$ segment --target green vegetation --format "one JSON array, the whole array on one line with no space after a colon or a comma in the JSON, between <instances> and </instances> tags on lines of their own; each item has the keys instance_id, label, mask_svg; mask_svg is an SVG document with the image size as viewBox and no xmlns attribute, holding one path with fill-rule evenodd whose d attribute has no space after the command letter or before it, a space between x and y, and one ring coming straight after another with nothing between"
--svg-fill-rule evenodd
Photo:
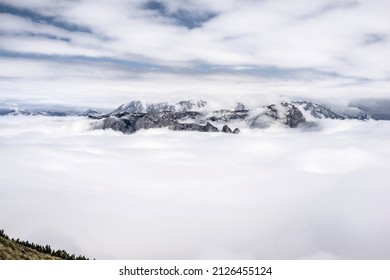
<instances>
[{"instance_id":1,"label":"green vegetation","mask_svg":"<svg viewBox=\"0 0 390 280\"><path fill-rule=\"evenodd\" d=\"M18 239L9 238L4 232L4 230L0 230L0 260L87 260L86 256L75 256L74 254L70 255L70 254L63 250L52 250L49 245L44 246L26 241L22 241Z\"/></svg>"}]
</instances>

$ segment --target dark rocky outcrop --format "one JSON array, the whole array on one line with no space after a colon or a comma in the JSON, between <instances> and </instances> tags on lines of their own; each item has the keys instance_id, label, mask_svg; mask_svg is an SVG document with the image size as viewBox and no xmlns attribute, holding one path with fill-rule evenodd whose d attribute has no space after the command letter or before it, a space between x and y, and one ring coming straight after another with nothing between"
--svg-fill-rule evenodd
<instances>
[{"instance_id":1,"label":"dark rocky outcrop","mask_svg":"<svg viewBox=\"0 0 390 280\"><path fill-rule=\"evenodd\" d=\"M178 123L174 124L171 128L176 131L190 131L209 132L217 132L219 131L218 128L217 128L208 122L207 123L205 126L199 124L193 123Z\"/></svg>"},{"instance_id":2,"label":"dark rocky outcrop","mask_svg":"<svg viewBox=\"0 0 390 280\"><path fill-rule=\"evenodd\" d=\"M224 125L222 129L222 132L229 133L233 133L233 131L226 125Z\"/></svg>"},{"instance_id":3,"label":"dark rocky outcrop","mask_svg":"<svg viewBox=\"0 0 390 280\"><path fill-rule=\"evenodd\" d=\"M298 127L301 123L302 124L306 122L306 120L302 113L294 104L286 102L282 102L282 106L286 107L287 109L287 111L285 115L286 121L286 125L287 125L292 128Z\"/></svg>"},{"instance_id":4,"label":"dark rocky outcrop","mask_svg":"<svg viewBox=\"0 0 390 280\"><path fill-rule=\"evenodd\" d=\"M169 127L174 130L185 130L208 131L213 131L211 128L198 125L192 127L185 124L179 123L179 121L186 120L194 120L200 116L200 113L196 112L160 112L156 113L128 113L130 114L122 113L111 116L103 116L99 118L93 118L96 119L101 119L96 123L95 128L100 129L112 129L116 131L120 131L128 134L143 129ZM197 124L194 123L190 125Z\"/></svg>"},{"instance_id":5,"label":"dark rocky outcrop","mask_svg":"<svg viewBox=\"0 0 390 280\"><path fill-rule=\"evenodd\" d=\"M118 118L111 116L101 120L101 121L96 124L95 128L100 129L111 129L115 131L120 131L126 133L128 129L128 127L125 121L119 118Z\"/></svg>"}]
</instances>

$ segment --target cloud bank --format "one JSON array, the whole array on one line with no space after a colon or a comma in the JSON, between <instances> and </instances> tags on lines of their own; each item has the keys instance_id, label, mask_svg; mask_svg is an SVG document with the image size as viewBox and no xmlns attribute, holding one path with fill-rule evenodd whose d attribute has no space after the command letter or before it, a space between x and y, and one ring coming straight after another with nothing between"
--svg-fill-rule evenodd
<instances>
[{"instance_id":1,"label":"cloud bank","mask_svg":"<svg viewBox=\"0 0 390 280\"><path fill-rule=\"evenodd\" d=\"M0 121L0 152L2 156L0 179L0 219L4 228L10 235L64 249L98 259L384 259L390 258L389 226L390 212L388 183L385 179L390 171L389 121L319 121L319 129L310 131L292 130L276 126L265 130L249 130L242 127L239 135L187 132L174 132L163 129L140 131L130 136L110 131L88 131L88 120L36 117L2 117Z\"/></svg>"}]
</instances>

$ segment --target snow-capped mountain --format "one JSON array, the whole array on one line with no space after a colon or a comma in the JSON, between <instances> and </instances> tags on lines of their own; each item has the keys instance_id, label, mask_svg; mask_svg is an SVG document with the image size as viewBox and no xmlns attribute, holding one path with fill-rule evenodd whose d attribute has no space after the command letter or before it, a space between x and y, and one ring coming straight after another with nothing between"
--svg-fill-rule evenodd
<instances>
[{"instance_id":1,"label":"snow-capped mountain","mask_svg":"<svg viewBox=\"0 0 390 280\"><path fill-rule=\"evenodd\" d=\"M367 120L371 119L371 115L364 111L355 107L350 107L346 108L340 113L336 113L330 109L324 106L308 101L293 101L292 103L296 105L299 108L305 111L310 113L314 118L319 119L337 119L341 120L346 119L350 119Z\"/></svg>"},{"instance_id":2,"label":"snow-capped mountain","mask_svg":"<svg viewBox=\"0 0 390 280\"><path fill-rule=\"evenodd\" d=\"M149 113L168 112L179 111L183 112L188 111L196 111L206 106L207 102L200 100L196 101L190 100L180 101L175 104L170 104L166 102L154 103L146 103L139 101L132 101L126 104L123 104L113 111L106 115L115 116L119 116L127 114L142 113Z\"/></svg>"},{"instance_id":3,"label":"snow-capped mountain","mask_svg":"<svg viewBox=\"0 0 390 280\"><path fill-rule=\"evenodd\" d=\"M93 117L97 117L101 115L101 113L95 110L91 109L88 109L81 114L78 116Z\"/></svg>"},{"instance_id":4,"label":"snow-capped mountain","mask_svg":"<svg viewBox=\"0 0 390 280\"><path fill-rule=\"evenodd\" d=\"M139 113L146 112L146 110L144 107L143 103L140 101L132 101L132 102L125 104L123 104L116 109L107 115L121 115L126 114Z\"/></svg>"},{"instance_id":5,"label":"snow-capped mountain","mask_svg":"<svg viewBox=\"0 0 390 280\"><path fill-rule=\"evenodd\" d=\"M167 127L173 130L185 130L196 131L238 133L240 129L229 126L243 124L249 128L266 128L274 124L278 124L293 128L308 125L313 126L312 122L307 121L303 112L309 112L315 119L324 119L322 118L343 120L344 118L329 109L317 104L305 101L293 102L283 102L266 106L261 106L255 109L250 110L246 109L245 105L240 103L233 109L225 109L209 112L199 109L205 107L207 103L204 101L199 102L189 101L180 101L175 106L167 103L145 104L139 101L134 101L127 104L122 105L109 114L98 117L90 117L98 120L92 125L96 129L111 129L125 133L132 133L141 129L158 128Z\"/></svg>"},{"instance_id":6,"label":"snow-capped mountain","mask_svg":"<svg viewBox=\"0 0 390 280\"><path fill-rule=\"evenodd\" d=\"M166 127L175 130L217 131L238 133L239 129L235 125L251 128L266 128L275 124L283 125L292 128L314 125L315 119L332 119L336 120L351 119L366 120L370 118L369 114L357 108L347 108L341 113L336 113L329 108L309 101L301 101L283 102L250 109L242 103L237 103L233 108L214 111L209 110L206 101L183 100L173 104L167 102L149 103L138 101L133 101L121 105L110 113L104 115L94 109L82 110L72 110L66 109L60 110L36 109L38 108L27 109L17 106L0 106L0 115L49 116L63 117L68 116L82 116L97 120L92 126L97 129L111 129L121 131L125 133L131 133L141 129Z\"/></svg>"},{"instance_id":7,"label":"snow-capped mountain","mask_svg":"<svg viewBox=\"0 0 390 280\"><path fill-rule=\"evenodd\" d=\"M342 116L337 114L331 110L325 107L315 103L307 101L293 101L292 103L298 107L308 112L314 117L318 119L341 119L339 120L346 119Z\"/></svg>"}]
</instances>

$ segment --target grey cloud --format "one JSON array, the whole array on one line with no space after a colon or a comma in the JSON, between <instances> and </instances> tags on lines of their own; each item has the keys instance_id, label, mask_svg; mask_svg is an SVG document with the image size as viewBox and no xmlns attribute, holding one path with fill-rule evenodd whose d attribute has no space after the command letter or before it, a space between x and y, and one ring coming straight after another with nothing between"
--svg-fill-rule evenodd
<instances>
[{"instance_id":1,"label":"grey cloud","mask_svg":"<svg viewBox=\"0 0 390 280\"><path fill-rule=\"evenodd\" d=\"M44 24L57 27L63 29L67 31L75 32L92 33L91 28L68 22L62 21L64 20L59 19L55 16L48 15L44 15L32 10L25 8L21 8L1 3L0 4L0 13L9 14L21 17L26 18L36 23Z\"/></svg>"},{"instance_id":2,"label":"grey cloud","mask_svg":"<svg viewBox=\"0 0 390 280\"><path fill-rule=\"evenodd\" d=\"M188 27L186 28L192 29L200 27L205 23L216 16L217 14L213 12L204 12L194 11L188 10L184 8L180 8L172 10L169 9L166 4L162 1L147 1L143 6L145 9L155 11L161 16L169 19L173 19L178 25Z\"/></svg>"},{"instance_id":3,"label":"grey cloud","mask_svg":"<svg viewBox=\"0 0 390 280\"><path fill-rule=\"evenodd\" d=\"M2 39L6 39L8 37L26 37L24 36L31 37L37 37L44 38L52 40L57 40L69 43L71 40L71 38L62 36L59 36L51 34L46 33L26 32L20 32L14 33L0 32L0 36L4 38ZM4 55L4 52L0 52L0 55Z\"/></svg>"},{"instance_id":4,"label":"grey cloud","mask_svg":"<svg viewBox=\"0 0 390 280\"><path fill-rule=\"evenodd\" d=\"M381 43L387 40L387 36L385 34L375 33L369 33L364 36L363 43L365 45L371 45Z\"/></svg>"},{"instance_id":5,"label":"grey cloud","mask_svg":"<svg viewBox=\"0 0 390 280\"><path fill-rule=\"evenodd\" d=\"M359 1L332 1L332 2L317 9L301 16L301 19L309 19L314 18L339 10L347 10L355 8L359 6Z\"/></svg>"},{"instance_id":6,"label":"grey cloud","mask_svg":"<svg viewBox=\"0 0 390 280\"><path fill-rule=\"evenodd\" d=\"M390 99L365 98L361 99L359 99L351 101L349 105L355 107L356 107L366 112L370 113L371 116L376 119L389 120L390 120Z\"/></svg>"}]
</instances>

